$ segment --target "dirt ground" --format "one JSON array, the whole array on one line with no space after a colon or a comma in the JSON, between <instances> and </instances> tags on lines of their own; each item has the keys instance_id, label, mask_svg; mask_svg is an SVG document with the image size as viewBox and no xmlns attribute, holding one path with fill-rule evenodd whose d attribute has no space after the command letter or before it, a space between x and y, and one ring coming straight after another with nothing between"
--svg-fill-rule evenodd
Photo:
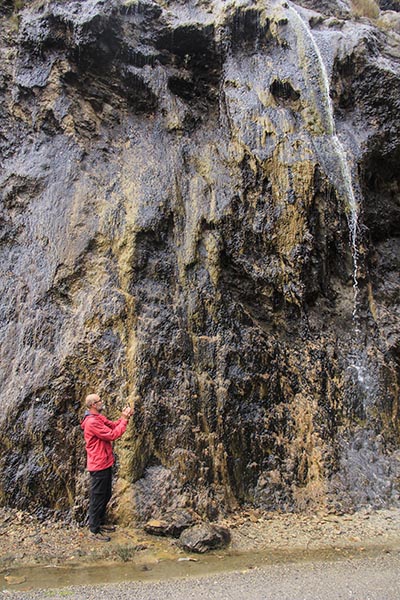
<instances>
[{"instance_id":1,"label":"dirt ground","mask_svg":"<svg viewBox=\"0 0 400 600\"><path fill-rule=\"evenodd\" d=\"M7 579L16 567L27 566L85 565L115 562L121 563L134 560L139 563L148 564L167 559L174 560L189 560L173 538L151 536L138 528L119 527L111 536L111 542L100 542L91 540L86 529L57 522L40 522L24 512L2 508L0 512L0 579ZM230 529L232 540L230 546L221 552L233 554L252 552L288 552L349 549L364 552L374 548L387 552L400 549L400 508L375 511L365 509L353 514L341 515L319 513L311 514L280 514L251 510L232 515L218 523Z\"/></svg>"}]
</instances>

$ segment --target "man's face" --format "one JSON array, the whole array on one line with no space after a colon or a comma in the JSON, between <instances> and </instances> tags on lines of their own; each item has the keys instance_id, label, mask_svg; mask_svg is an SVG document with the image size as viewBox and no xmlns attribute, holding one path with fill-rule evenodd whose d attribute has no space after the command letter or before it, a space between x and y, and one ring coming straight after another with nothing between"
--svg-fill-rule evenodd
<instances>
[{"instance_id":1,"label":"man's face","mask_svg":"<svg viewBox=\"0 0 400 600\"><path fill-rule=\"evenodd\" d=\"M104 406L102 400L101 401L100 397L96 397L99 398L93 403L93 407L96 408L97 411L101 412L103 410Z\"/></svg>"}]
</instances>

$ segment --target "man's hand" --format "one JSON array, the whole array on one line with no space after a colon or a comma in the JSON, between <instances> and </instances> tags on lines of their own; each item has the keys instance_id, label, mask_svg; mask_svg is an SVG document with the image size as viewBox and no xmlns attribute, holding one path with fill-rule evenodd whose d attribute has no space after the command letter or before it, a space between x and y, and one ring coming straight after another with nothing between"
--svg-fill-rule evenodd
<instances>
[{"instance_id":1,"label":"man's hand","mask_svg":"<svg viewBox=\"0 0 400 600\"><path fill-rule=\"evenodd\" d=\"M133 408L132 410L130 406L129 406L127 406L123 408L122 413L122 417L123 417L128 420L132 416L133 412Z\"/></svg>"}]
</instances>

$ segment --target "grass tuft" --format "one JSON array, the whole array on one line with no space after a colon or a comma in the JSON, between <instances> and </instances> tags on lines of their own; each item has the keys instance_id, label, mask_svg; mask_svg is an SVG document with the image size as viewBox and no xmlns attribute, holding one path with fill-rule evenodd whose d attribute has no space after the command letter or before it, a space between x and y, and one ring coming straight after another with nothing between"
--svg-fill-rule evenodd
<instances>
[{"instance_id":1,"label":"grass tuft","mask_svg":"<svg viewBox=\"0 0 400 600\"><path fill-rule=\"evenodd\" d=\"M114 551L117 555L123 562L127 562L131 560L134 556L136 547L132 545L118 545L114 550Z\"/></svg>"},{"instance_id":2,"label":"grass tuft","mask_svg":"<svg viewBox=\"0 0 400 600\"><path fill-rule=\"evenodd\" d=\"M374 0L351 0L352 8L352 15L360 17L367 17L371 19L376 19L379 17L380 11L378 3Z\"/></svg>"}]
</instances>

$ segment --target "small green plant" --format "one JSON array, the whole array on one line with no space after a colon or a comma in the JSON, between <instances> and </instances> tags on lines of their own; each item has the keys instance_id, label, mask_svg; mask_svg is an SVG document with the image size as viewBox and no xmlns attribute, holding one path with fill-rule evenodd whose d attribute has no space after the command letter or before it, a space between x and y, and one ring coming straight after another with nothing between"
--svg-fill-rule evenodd
<instances>
[{"instance_id":1,"label":"small green plant","mask_svg":"<svg viewBox=\"0 0 400 600\"><path fill-rule=\"evenodd\" d=\"M133 558L135 551L135 546L129 545L120 545L115 547L115 552L117 555L123 562L127 562Z\"/></svg>"},{"instance_id":2,"label":"small green plant","mask_svg":"<svg viewBox=\"0 0 400 600\"><path fill-rule=\"evenodd\" d=\"M352 14L355 16L367 17L373 19L379 18L380 11L379 6L375 0L351 0L352 8Z\"/></svg>"}]
</instances>

